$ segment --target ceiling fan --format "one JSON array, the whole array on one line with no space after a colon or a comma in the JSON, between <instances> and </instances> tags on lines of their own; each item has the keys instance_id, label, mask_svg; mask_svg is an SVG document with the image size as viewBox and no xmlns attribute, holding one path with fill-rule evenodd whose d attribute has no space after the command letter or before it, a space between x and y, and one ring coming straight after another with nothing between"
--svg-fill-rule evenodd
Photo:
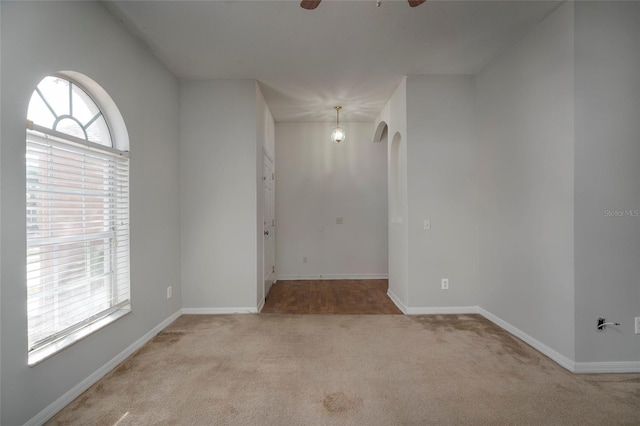
<instances>
[{"instance_id":1,"label":"ceiling fan","mask_svg":"<svg viewBox=\"0 0 640 426\"><path fill-rule=\"evenodd\" d=\"M301 7L308 10L312 10L318 7L321 1L322 0L302 0L300 4ZM416 7L426 2L426 0L408 0L409 5L412 7ZM378 6L380 5L380 1L378 0Z\"/></svg>"}]
</instances>

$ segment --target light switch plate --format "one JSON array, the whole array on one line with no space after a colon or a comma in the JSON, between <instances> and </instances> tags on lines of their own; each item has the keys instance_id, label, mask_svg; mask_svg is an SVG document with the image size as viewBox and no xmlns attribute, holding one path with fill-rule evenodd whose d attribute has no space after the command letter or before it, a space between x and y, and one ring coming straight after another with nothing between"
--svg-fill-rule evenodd
<instances>
[{"instance_id":1,"label":"light switch plate","mask_svg":"<svg viewBox=\"0 0 640 426\"><path fill-rule=\"evenodd\" d=\"M429 219L425 219L424 222L424 230L430 230L431 228L431 224Z\"/></svg>"}]
</instances>

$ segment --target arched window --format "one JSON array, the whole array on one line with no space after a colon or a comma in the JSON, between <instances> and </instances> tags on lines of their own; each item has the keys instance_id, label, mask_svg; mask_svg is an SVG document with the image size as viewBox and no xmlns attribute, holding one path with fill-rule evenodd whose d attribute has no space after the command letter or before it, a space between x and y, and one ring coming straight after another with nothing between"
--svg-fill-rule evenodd
<instances>
[{"instance_id":1,"label":"arched window","mask_svg":"<svg viewBox=\"0 0 640 426\"><path fill-rule=\"evenodd\" d=\"M33 93L28 107L26 149L27 295L29 364L33 365L122 316L130 311L129 245L129 153L116 150L108 118L121 121L121 117L105 117L98 103L74 81L63 76L48 76L41 81Z\"/></svg>"},{"instance_id":2,"label":"arched window","mask_svg":"<svg viewBox=\"0 0 640 426\"><path fill-rule=\"evenodd\" d=\"M401 223L403 220L403 212L402 207L403 203L402 196L401 173L401 135L397 132L393 138L390 149L389 160L389 188L388 186L389 196L390 220L395 223Z\"/></svg>"},{"instance_id":3,"label":"arched window","mask_svg":"<svg viewBox=\"0 0 640 426\"><path fill-rule=\"evenodd\" d=\"M108 126L102 112L85 91L71 81L61 77L47 76L38 85L32 96L29 104L28 117L35 125L109 147L113 147Z\"/></svg>"}]
</instances>

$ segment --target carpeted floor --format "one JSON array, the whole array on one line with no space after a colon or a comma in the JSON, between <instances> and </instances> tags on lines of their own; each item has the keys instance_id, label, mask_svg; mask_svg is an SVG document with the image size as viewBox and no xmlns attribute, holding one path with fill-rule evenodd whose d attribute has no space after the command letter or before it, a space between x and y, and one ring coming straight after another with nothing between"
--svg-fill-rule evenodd
<instances>
[{"instance_id":1,"label":"carpeted floor","mask_svg":"<svg viewBox=\"0 0 640 426\"><path fill-rule=\"evenodd\" d=\"M342 315L236 315L202 316L184 315L54 417L49 425L405 425L457 424L582 425L640 424L640 374L610 375L573 375L521 341L477 315L396 316Z\"/></svg>"}]
</instances>

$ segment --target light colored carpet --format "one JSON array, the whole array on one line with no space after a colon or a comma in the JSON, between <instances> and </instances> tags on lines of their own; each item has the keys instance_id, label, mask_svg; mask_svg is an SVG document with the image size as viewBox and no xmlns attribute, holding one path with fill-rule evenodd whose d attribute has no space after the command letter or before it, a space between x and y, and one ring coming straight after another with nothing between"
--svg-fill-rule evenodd
<instances>
[{"instance_id":1,"label":"light colored carpet","mask_svg":"<svg viewBox=\"0 0 640 426\"><path fill-rule=\"evenodd\" d=\"M257 315L182 316L131 357L55 416L49 423L55 425L369 425L492 424L571 425L640 424L640 374L608 375L573 375L521 341L477 315L392 316L344 315L319 315L299 316Z\"/></svg>"}]
</instances>

